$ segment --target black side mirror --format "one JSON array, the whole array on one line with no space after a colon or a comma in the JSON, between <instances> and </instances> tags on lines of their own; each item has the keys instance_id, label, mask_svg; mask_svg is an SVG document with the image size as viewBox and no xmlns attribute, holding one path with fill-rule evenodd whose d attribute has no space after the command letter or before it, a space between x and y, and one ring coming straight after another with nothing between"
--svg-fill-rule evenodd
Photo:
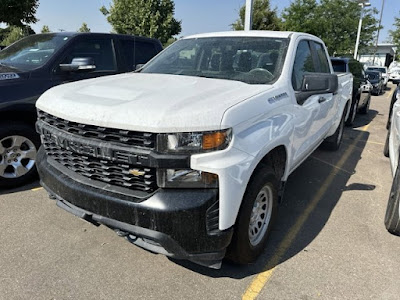
<instances>
[{"instance_id":1,"label":"black side mirror","mask_svg":"<svg viewBox=\"0 0 400 300\"><path fill-rule=\"evenodd\" d=\"M297 102L300 104L304 103L305 100L311 96L317 94L333 93L334 95L338 89L338 78L336 74L324 73L310 73L304 75L302 84L301 91L297 92L296 95Z\"/></svg>"},{"instance_id":2,"label":"black side mirror","mask_svg":"<svg viewBox=\"0 0 400 300\"><path fill-rule=\"evenodd\" d=\"M79 71L86 72L94 71L96 68L93 58L89 57L84 57L86 58L81 57L83 58L73 58L71 63L69 64L60 64L60 69L61 71L70 72L75 72Z\"/></svg>"}]
</instances>

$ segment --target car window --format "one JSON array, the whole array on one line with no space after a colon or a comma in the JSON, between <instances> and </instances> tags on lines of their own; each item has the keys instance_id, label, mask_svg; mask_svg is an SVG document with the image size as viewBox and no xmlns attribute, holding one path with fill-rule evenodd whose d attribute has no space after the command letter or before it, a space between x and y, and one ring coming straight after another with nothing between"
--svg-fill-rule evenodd
<instances>
[{"instance_id":1,"label":"car window","mask_svg":"<svg viewBox=\"0 0 400 300\"><path fill-rule=\"evenodd\" d=\"M344 61L340 60L333 60L331 61L334 72L337 72L342 73L346 72L346 63Z\"/></svg>"},{"instance_id":2,"label":"car window","mask_svg":"<svg viewBox=\"0 0 400 300\"><path fill-rule=\"evenodd\" d=\"M320 65L320 69L319 72L324 73L329 73L331 72L329 66L329 64L326 53L322 44L315 42L311 42L314 44L318 59Z\"/></svg>"},{"instance_id":3,"label":"car window","mask_svg":"<svg viewBox=\"0 0 400 300\"><path fill-rule=\"evenodd\" d=\"M137 64L143 64L147 63L150 59L156 55L157 53L156 49L153 43L146 42L142 41L138 41L134 42L134 40L121 40L122 51L124 56L127 67L130 71L134 70ZM136 44L136 49L135 47Z\"/></svg>"},{"instance_id":4,"label":"car window","mask_svg":"<svg viewBox=\"0 0 400 300\"><path fill-rule=\"evenodd\" d=\"M141 41L135 41L135 48L136 46L135 53L135 63L138 64L142 64L146 63L157 54L154 44L152 43Z\"/></svg>"},{"instance_id":5,"label":"car window","mask_svg":"<svg viewBox=\"0 0 400 300\"><path fill-rule=\"evenodd\" d=\"M302 85L303 77L306 73L316 72L309 43L308 41L302 40L299 44L297 48L296 53L293 70L292 77L292 83L294 90L300 90Z\"/></svg>"},{"instance_id":6,"label":"car window","mask_svg":"<svg viewBox=\"0 0 400 300\"><path fill-rule=\"evenodd\" d=\"M63 59L62 64L70 64L74 58L85 58L89 57L93 59L96 66L96 71L116 71L116 65L112 42L111 39L99 39L97 40L85 40L79 41L68 51L67 56Z\"/></svg>"}]
</instances>

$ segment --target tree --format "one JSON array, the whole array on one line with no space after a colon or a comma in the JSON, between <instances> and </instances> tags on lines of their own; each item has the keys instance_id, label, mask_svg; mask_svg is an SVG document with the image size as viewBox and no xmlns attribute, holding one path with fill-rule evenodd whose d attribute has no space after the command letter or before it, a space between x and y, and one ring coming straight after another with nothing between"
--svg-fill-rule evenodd
<instances>
[{"instance_id":1,"label":"tree","mask_svg":"<svg viewBox=\"0 0 400 300\"><path fill-rule=\"evenodd\" d=\"M39 5L39 0L1 0L0 11L0 23L3 22L11 26L15 26L22 27L26 24L35 23L39 20L35 17L36 11Z\"/></svg>"},{"instance_id":2,"label":"tree","mask_svg":"<svg viewBox=\"0 0 400 300\"><path fill-rule=\"evenodd\" d=\"M277 15L276 9L272 10L270 8L270 0L255 0L253 4L252 25L253 30L281 30L281 21ZM239 15L239 19L237 20L231 25L234 30L244 30L245 16L245 12L246 8L245 5L240 8Z\"/></svg>"},{"instance_id":3,"label":"tree","mask_svg":"<svg viewBox=\"0 0 400 300\"><path fill-rule=\"evenodd\" d=\"M174 35L181 33L181 21L177 21L173 16L174 12L174 4L172 0L114 0L109 10L104 6L99 9L107 18L108 22L112 25L115 32L117 33L139 35L157 38L164 44Z\"/></svg>"},{"instance_id":4,"label":"tree","mask_svg":"<svg viewBox=\"0 0 400 300\"><path fill-rule=\"evenodd\" d=\"M394 30L390 30L389 33L392 43L396 45L397 47L397 51L400 52L400 18L396 17L395 18L395 23L393 24L395 28ZM400 56L399 54L398 56Z\"/></svg>"},{"instance_id":5,"label":"tree","mask_svg":"<svg viewBox=\"0 0 400 300\"><path fill-rule=\"evenodd\" d=\"M1 43L3 46L7 46L15 42L28 35L28 33L22 28L16 26L12 26L14 27L11 27L11 30Z\"/></svg>"},{"instance_id":6,"label":"tree","mask_svg":"<svg viewBox=\"0 0 400 300\"><path fill-rule=\"evenodd\" d=\"M44 24L41 30L41 33L50 33L51 32L49 26L45 25Z\"/></svg>"},{"instance_id":7,"label":"tree","mask_svg":"<svg viewBox=\"0 0 400 300\"><path fill-rule=\"evenodd\" d=\"M78 30L78 32L86 33L91 31L87 24L86 23L82 23L82 25Z\"/></svg>"},{"instance_id":8,"label":"tree","mask_svg":"<svg viewBox=\"0 0 400 300\"><path fill-rule=\"evenodd\" d=\"M314 0L295 0L289 7L284 10L282 16L284 20L283 29L290 31L297 31L309 33L320 37L325 43L329 51L330 55L349 55L353 53L357 35L358 25L361 12L361 8L356 2L345 0L322 0L318 2ZM369 47L373 43L376 32L378 28L378 19L374 16L379 12L375 9L364 9L363 22L359 47L360 51Z\"/></svg>"}]
</instances>

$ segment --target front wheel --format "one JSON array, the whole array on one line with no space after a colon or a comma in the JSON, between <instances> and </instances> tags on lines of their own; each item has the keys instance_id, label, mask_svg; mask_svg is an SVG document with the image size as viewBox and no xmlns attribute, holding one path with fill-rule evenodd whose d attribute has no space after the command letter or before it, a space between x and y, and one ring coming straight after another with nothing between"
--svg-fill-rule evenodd
<instances>
[{"instance_id":1,"label":"front wheel","mask_svg":"<svg viewBox=\"0 0 400 300\"><path fill-rule=\"evenodd\" d=\"M388 201L387 208L385 216L385 226L387 230L391 233L396 235L400 235L400 222L399 211L400 189L400 173L399 166L397 166L390 193Z\"/></svg>"},{"instance_id":2,"label":"front wheel","mask_svg":"<svg viewBox=\"0 0 400 300\"><path fill-rule=\"evenodd\" d=\"M356 99L353 104L350 111L348 120L345 121L346 126L351 126L354 122L357 112L358 105L359 101L359 99Z\"/></svg>"},{"instance_id":3,"label":"front wheel","mask_svg":"<svg viewBox=\"0 0 400 300\"><path fill-rule=\"evenodd\" d=\"M40 145L40 141L39 137L32 127L23 123L15 123L11 124L0 124L0 188L9 188L21 185L33 179L36 175L36 169L35 164L37 151Z\"/></svg>"},{"instance_id":4,"label":"front wheel","mask_svg":"<svg viewBox=\"0 0 400 300\"><path fill-rule=\"evenodd\" d=\"M360 109L360 113L366 115L364 114L368 114L371 100L371 98L370 96L366 104Z\"/></svg>"},{"instance_id":5,"label":"front wheel","mask_svg":"<svg viewBox=\"0 0 400 300\"><path fill-rule=\"evenodd\" d=\"M383 151L383 153L385 157L389 157L389 145L390 131L390 127L388 130L386 139Z\"/></svg>"},{"instance_id":6,"label":"front wheel","mask_svg":"<svg viewBox=\"0 0 400 300\"><path fill-rule=\"evenodd\" d=\"M230 245L228 249L227 257L237 264L247 264L255 261L264 250L268 237L277 214L278 198L278 180L276 175L271 167L265 166L255 173L248 186L244 195L241 207L235 227L235 231Z\"/></svg>"}]
</instances>

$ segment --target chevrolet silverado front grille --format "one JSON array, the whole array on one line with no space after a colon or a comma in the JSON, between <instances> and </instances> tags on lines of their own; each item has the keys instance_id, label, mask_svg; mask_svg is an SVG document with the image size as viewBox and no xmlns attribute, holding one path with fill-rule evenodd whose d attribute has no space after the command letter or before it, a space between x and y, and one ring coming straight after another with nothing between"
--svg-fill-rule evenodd
<instances>
[{"instance_id":1,"label":"chevrolet silverado front grille","mask_svg":"<svg viewBox=\"0 0 400 300\"><path fill-rule=\"evenodd\" d=\"M62 119L49 114L38 109L38 119L48 124L53 127L76 135L81 137L95 139L105 142L111 142L123 144L125 146L131 146L149 149L154 149L156 141L156 134L150 133L116 129L78 123Z\"/></svg>"}]
</instances>

